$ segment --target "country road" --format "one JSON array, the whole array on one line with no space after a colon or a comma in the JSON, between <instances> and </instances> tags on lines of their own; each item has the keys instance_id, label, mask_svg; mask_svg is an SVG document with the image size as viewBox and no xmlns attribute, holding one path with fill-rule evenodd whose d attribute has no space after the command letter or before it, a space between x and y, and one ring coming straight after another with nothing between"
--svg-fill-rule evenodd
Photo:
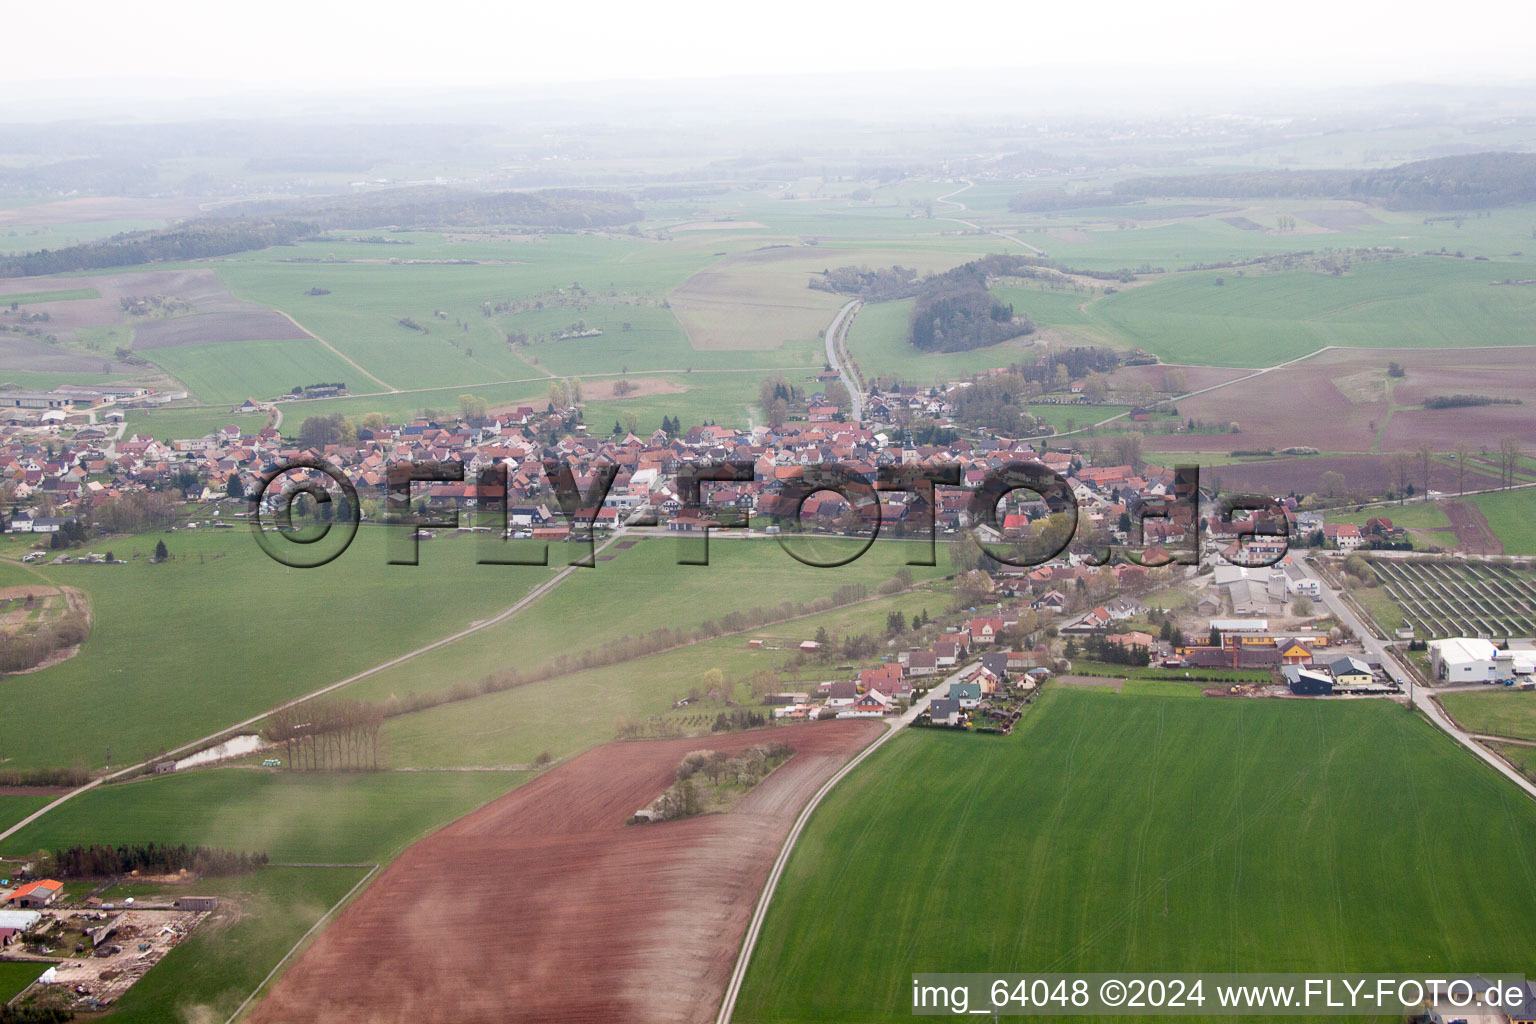
<instances>
[{"instance_id":1,"label":"country road","mask_svg":"<svg viewBox=\"0 0 1536 1024\"><path fill-rule=\"evenodd\" d=\"M317 698L505 621L549 592L570 576L577 566L567 565L549 579L535 587L520 599L493 617L473 622L466 628L293 699L195 740L158 755L154 761L168 760L200 748L232 733L255 725L275 713ZM43 807L0 832L1 842L71 799L105 783L129 776L146 768L150 762L143 761L97 778L60 796ZM594 557L625 534L624 528L619 528L594 549Z\"/></svg>"},{"instance_id":2,"label":"country road","mask_svg":"<svg viewBox=\"0 0 1536 1024\"><path fill-rule=\"evenodd\" d=\"M860 300L852 300L843 306L827 329L825 336L826 359L829 365L838 372L850 396L852 405L851 419L855 424L863 421L864 398L860 385L851 371L839 357L838 351L840 347L845 322L861 304Z\"/></svg>"},{"instance_id":3,"label":"country road","mask_svg":"<svg viewBox=\"0 0 1536 1024\"><path fill-rule=\"evenodd\" d=\"M900 717L887 720L887 731L879 736L847 763L820 788L802 810L786 838L767 878L745 935L723 997L716 1024L729 1024L759 935L777 885L798 839L822 799L847 775L872 753L912 723L929 705L939 691L947 692L950 683L958 680L972 666L968 663L937 683L922 697L914 701L910 708Z\"/></svg>"},{"instance_id":4,"label":"country road","mask_svg":"<svg viewBox=\"0 0 1536 1024\"><path fill-rule=\"evenodd\" d=\"M939 217L938 219L960 224L999 237L1028 249L1041 256L1049 255L1045 251L1013 235L985 228L973 222L955 217ZM956 207L958 211L964 212L967 208L964 204L949 198L974 187L974 183L966 179L962 187L937 198L937 202Z\"/></svg>"}]
</instances>

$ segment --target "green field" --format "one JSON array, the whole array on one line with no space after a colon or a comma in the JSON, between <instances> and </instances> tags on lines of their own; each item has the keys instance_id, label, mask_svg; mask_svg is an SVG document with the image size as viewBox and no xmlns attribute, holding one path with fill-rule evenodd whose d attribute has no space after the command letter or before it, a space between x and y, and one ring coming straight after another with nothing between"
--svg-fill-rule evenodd
<instances>
[{"instance_id":1,"label":"green field","mask_svg":"<svg viewBox=\"0 0 1536 1024\"><path fill-rule=\"evenodd\" d=\"M459 682L472 683L510 664L523 669L541 668L563 654L575 654L662 627L682 631L759 606L768 610L784 602L812 602L849 583L864 583L871 594L898 571L920 545L883 541L839 571L805 566L785 554L774 540L716 540L710 543L710 565L677 565L677 558L696 542L659 537L639 542L590 570L580 570L516 617L351 686L348 693L357 699L375 699L414 692L444 691ZM625 691L633 686L677 700L679 683L664 676L631 679L638 668L626 664L598 670L598 679L622 679ZM746 636L795 636L797 641L812 639L822 618L751 630ZM583 722L588 743L610 737L614 710L593 722L590 708L570 713ZM915 580L930 579L946 570L942 567L908 567ZM919 602L938 612L949 599L939 594L925 594ZM515 720L520 698L502 694L506 714ZM571 557L564 545L551 545L550 562ZM422 547L422 564L436 555L429 544ZM829 612L828 626L850 624ZM509 692L525 696L538 687ZM528 743L536 743L536 731L528 731ZM412 729L416 726L403 724L389 728Z\"/></svg>"},{"instance_id":2,"label":"green field","mask_svg":"<svg viewBox=\"0 0 1536 1024\"><path fill-rule=\"evenodd\" d=\"M46 291L37 291L25 293L0 293L0 305L18 304L22 305L49 302L100 298L99 292L93 288L65 289Z\"/></svg>"},{"instance_id":3,"label":"green field","mask_svg":"<svg viewBox=\"0 0 1536 1024\"><path fill-rule=\"evenodd\" d=\"M292 387L322 382L344 381L352 391L362 393L384 390L312 338L280 340L224 342L161 348L141 353L181 380L196 397L207 403L234 406L248 397L264 400L289 392Z\"/></svg>"},{"instance_id":4,"label":"green field","mask_svg":"<svg viewBox=\"0 0 1536 1024\"><path fill-rule=\"evenodd\" d=\"M147 410L133 410L128 413L125 437L135 434L147 435L163 441L202 437L229 425L236 425L244 433L256 433L268 423L268 416L264 413L231 413L227 407L188 407ZM293 433L299 425L295 423Z\"/></svg>"},{"instance_id":5,"label":"green field","mask_svg":"<svg viewBox=\"0 0 1536 1024\"><path fill-rule=\"evenodd\" d=\"M1495 534L1503 545L1505 554L1536 555L1536 489L1526 489L1475 495L1470 499L1483 513Z\"/></svg>"},{"instance_id":6,"label":"green field","mask_svg":"<svg viewBox=\"0 0 1536 1024\"><path fill-rule=\"evenodd\" d=\"M1536 692L1520 692L1501 686L1491 686L1485 690L1442 694L1439 699L1447 711L1466 729L1471 732L1522 739L1536 740Z\"/></svg>"},{"instance_id":7,"label":"green field","mask_svg":"<svg viewBox=\"0 0 1536 1024\"><path fill-rule=\"evenodd\" d=\"M452 536L435 541L419 566L389 566L381 527L362 527L348 552L324 568L291 570L267 558L244 526L218 532L190 530L103 540L92 547L130 560L126 566L46 566L38 574L49 582L82 588L93 604L93 635L76 657L41 671L6 678L2 689L7 707L65 707L69 713L32 719L0 716L0 747L15 767L67 765L76 758L101 766L110 748L114 765L135 763L448 634L509 606L530 586L550 575L545 567L477 566L475 544ZM163 537L173 559L162 565L148 562L156 541Z\"/></svg>"},{"instance_id":8,"label":"green field","mask_svg":"<svg viewBox=\"0 0 1536 1024\"><path fill-rule=\"evenodd\" d=\"M1187 700L1052 691L1006 742L987 742L970 735L912 730L873 755L823 802L795 849L766 920L734 1018L740 1022L888 1021L909 1013L910 976L922 971L1177 971L1456 970L1475 962L1489 971L1529 972L1536 964L1527 935L1536 903L1536 806L1418 717L1387 704ZM848 936L879 937L869 955L849 955ZM1476 833L1477 844L1445 842L1447 834Z\"/></svg>"},{"instance_id":9,"label":"green field","mask_svg":"<svg viewBox=\"0 0 1536 1024\"><path fill-rule=\"evenodd\" d=\"M35 963L13 962L0 961L0 1005L4 1004L34 981L43 973L46 965Z\"/></svg>"},{"instance_id":10,"label":"green field","mask_svg":"<svg viewBox=\"0 0 1536 1024\"><path fill-rule=\"evenodd\" d=\"M0 853L19 855L76 844L153 842L201 844L242 851L266 851L274 862L371 863L391 858L406 844L521 784L529 775L515 772L391 772L319 773L225 768L192 771L101 787L77 796L0 844Z\"/></svg>"},{"instance_id":11,"label":"green field","mask_svg":"<svg viewBox=\"0 0 1536 1024\"><path fill-rule=\"evenodd\" d=\"M0 830L4 829L44 806L54 798L46 796L0 794Z\"/></svg>"},{"instance_id":12,"label":"green field","mask_svg":"<svg viewBox=\"0 0 1536 1024\"><path fill-rule=\"evenodd\" d=\"M1522 773L1532 781L1536 781L1536 747L1524 745L1501 743L1493 743L1488 745L1507 759Z\"/></svg>"},{"instance_id":13,"label":"green field","mask_svg":"<svg viewBox=\"0 0 1536 1024\"><path fill-rule=\"evenodd\" d=\"M1361 264L1340 278L1306 270L1239 277L1231 270L1182 274L1103 298L1089 307L1091 315L1126 343L1143 347L1169 362L1242 367L1267 366L1301 356L1324 346L1449 348L1530 344L1529 322L1536 311L1536 293L1529 289L1489 287L1492 282L1524 273L1523 265L1419 257Z\"/></svg>"},{"instance_id":14,"label":"green field","mask_svg":"<svg viewBox=\"0 0 1536 1024\"><path fill-rule=\"evenodd\" d=\"M251 876L215 880L223 905L125 994L106 1019L118 1024L162 1024L169 1021L224 1021L315 922L365 875L365 868L266 868Z\"/></svg>"}]
</instances>

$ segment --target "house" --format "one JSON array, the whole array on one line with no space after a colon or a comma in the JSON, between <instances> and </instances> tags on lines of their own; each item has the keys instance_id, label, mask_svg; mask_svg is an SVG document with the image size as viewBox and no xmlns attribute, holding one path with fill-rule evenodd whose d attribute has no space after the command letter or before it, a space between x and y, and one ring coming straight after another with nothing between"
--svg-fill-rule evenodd
<instances>
[{"instance_id":1,"label":"house","mask_svg":"<svg viewBox=\"0 0 1536 1024\"><path fill-rule=\"evenodd\" d=\"M1331 662L1328 667L1336 685L1349 687L1369 685L1373 681L1374 675L1369 665L1357 658L1350 656L1342 656Z\"/></svg>"},{"instance_id":2,"label":"house","mask_svg":"<svg viewBox=\"0 0 1536 1024\"><path fill-rule=\"evenodd\" d=\"M982 685L978 682L960 682L949 684L948 697L953 700L957 701L962 709L967 709L975 708L980 702L982 695Z\"/></svg>"},{"instance_id":3,"label":"house","mask_svg":"<svg viewBox=\"0 0 1536 1024\"><path fill-rule=\"evenodd\" d=\"M1307 645L1299 640L1287 639L1280 639L1276 644L1283 665L1299 665L1310 664L1313 660L1313 652Z\"/></svg>"},{"instance_id":4,"label":"house","mask_svg":"<svg viewBox=\"0 0 1536 1024\"><path fill-rule=\"evenodd\" d=\"M859 696L856 685L851 681L833 682L826 690L826 706L830 709L842 710L850 707L857 701Z\"/></svg>"},{"instance_id":5,"label":"house","mask_svg":"<svg viewBox=\"0 0 1536 1024\"><path fill-rule=\"evenodd\" d=\"M1358 526L1353 524L1326 524L1323 529L1324 540L1333 544L1341 551L1350 552L1354 551L1365 543L1365 538Z\"/></svg>"},{"instance_id":6,"label":"house","mask_svg":"<svg viewBox=\"0 0 1536 1024\"><path fill-rule=\"evenodd\" d=\"M977 644L991 644L995 642L997 634L1001 632L1003 627L1003 620L999 618L976 618L968 621L967 625L973 642Z\"/></svg>"},{"instance_id":7,"label":"house","mask_svg":"<svg viewBox=\"0 0 1536 1024\"><path fill-rule=\"evenodd\" d=\"M1499 652L1496 646L1486 639L1461 637L1431 641L1428 645L1431 667L1436 680L1450 682L1493 682L1497 677L1496 660Z\"/></svg>"},{"instance_id":8,"label":"house","mask_svg":"<svg viewBox=\"0 0 1536 1024\"><path fill-rule=\"evenodd\" d=\"M1288 681L1292 694L1300 696L1327 696L1332 694L1334 685L1333 680L1323 673L1296 666L1288 666L1281 670Z\"/></svg>"},{"instance_id":9,"label":"house","mask_svg":"<svg viewBox=\"0 0 1536 1024\"><path fill-rule=\"evenodd\" d=\"M942 725L953 726L958 724L961 718L961 707L958 700L947 698L938 698L931 701L929 707L931 720L936 725Z\"/></svg>"},{"instance_id":10,"label":"house","mask_svg":"<svg viewBox=\"0 0 1536 1024\"><path fill-rule=\"evenodd\" d=\"M838 716L841 717L868 716L883 716L891 710L892 702L888 697L877 690L873 690L860 696Z\"/></svg>"},{"instance_id":11,"label":"house","mask_svg":"<svg viewBox=\"0 0 1536 1024\"><path fill-rule=\"evenodd\" d=\"M907 669L908 675L915 678L932 676L938 673L938 657L933 651L923 651L913 650L907 656Z\"/></svg>"},{"instance_id":12,"label":"house","mask_svg":"<svg viewBox=\"0 0 1536 1024\"><path fill-rule=\"evenodd\" d=\"M51 879L44 879L23 885L11 894L6 902L22 909L34 909L49 906L63 891L62 883Z\"/></svg>"}]
</instances>

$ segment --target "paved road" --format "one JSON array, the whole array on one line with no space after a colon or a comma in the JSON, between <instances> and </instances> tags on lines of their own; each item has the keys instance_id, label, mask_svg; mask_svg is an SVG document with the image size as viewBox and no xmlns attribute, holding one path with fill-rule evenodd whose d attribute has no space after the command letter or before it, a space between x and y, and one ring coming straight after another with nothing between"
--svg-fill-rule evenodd
<instances>
[{"instance_id":1,"label":"paved road","mask_svg":"<svg viewBox=\"0 0 1536 1024\"><path fill-rule=\"evenodd\" d=\"M1415 685L1410 687L1412 703L1434 723L1477 756L1515 784L1529 796L1536 799L1536 784L1477 742L1476 738L1459 727L1443 710L1428 687ZM1366 652L1374 656L1395 679L1411 679L1409 672L1381 640L1377 639L1366 625L1343 600L1339 592L1315 572L1308 556L1300 562L1306 571L1319 581L1324 602L1333 614L1359 637Z\"/></svg>"},{"instance_id":2,"label":"paved road","mask_svg":"<svg viewBox=\"0 0 1536 1024\"><path fill-rule=\"evenodd\" d=\"M850 396L852 404L851 419L854 423L862 422L864 399L860 385L849 368L840 360L838 352L840 336L846 320L862 303L858 300L853 300L843 306L839 311L825 333L826 358L829 365L840 374L842 381Z\"/></svg>"},{"instance_id":3,"label":"paved road","mask_svg":"<svg viewBox=\"0 0 1536 1024\"><path fill-rule=\"evenodd\" d=\"M835 785L877 749L914 721L927 707L937 692L947 692L949 682L957 681L970 666L969 662L935 685L900 717L886 720L887 730L847 763L822 786L802 810L784 843L766 881L750 922L725 992L717 1018L717 1024L729 1024L757 940L775 890L794 847L815 809Z\"/></svg>"},{"instance_id":4,"label":"paved road","mask_svg":"<svg viewBox=\"0 0 1536 1024\"><path fill-rule=\"evenodd\" d=\"M155 762L172 759L181 754L191 752L230 734L255 725L275 713L319 697L504 621L543 596L570 576L578 566L568 565L504 610L491 618L476 621L464 629L291 700L157 756ZM59 797L25 818L0 832L1 842L69 800L102 784L141 771L148 765L147 760L97 778ZM623 528L616 530L596 547L594 556L625 534Z\"/></svg>"}]
</instances>

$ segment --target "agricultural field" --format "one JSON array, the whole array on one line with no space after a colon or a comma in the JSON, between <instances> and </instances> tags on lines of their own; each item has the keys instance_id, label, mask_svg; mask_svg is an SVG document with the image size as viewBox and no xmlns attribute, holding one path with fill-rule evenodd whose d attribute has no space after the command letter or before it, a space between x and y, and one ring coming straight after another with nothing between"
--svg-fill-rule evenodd
<instances>
[{"instance_id":1,"label":"agricultural field","mask_svg":"<svg viewBox=\"0 0 1536 1024\"><path fill-rule=\"evenodd\" d=\"M1492 743L1488 745L1512 764L1527 778L1536 781L1536 746L1501 743Z\"/></svg>"},{"instance_id":2,"label":"agricultural field","mask_svg":"<svg viewBox=\"0 0 1536 1024\"><path fill-rule=\"evenodd\" d=\"M7 1002L37 979L43 972L46 965L35 963L0 961L0 1006Z\"/></svg>"},{"instance_id":3,"label":"agricultural field","mask_svg":"<svg viewBox=\"0 0 1536 1024\"><path fill-rule=\"evenodd\" d=\"M266 413L233 413L226 407L195 407L148 409L135 409L127 413L125 436L138 434L164 441L202 437L231 425L237 426L244 433L256 433L267 425L269 417Z\"/></svg>"},{"instance_id":4,"label":"agricultural field","mask_svg":"<svg viewBox=\"0 0 1536 1024\"><path fill-rule=\"evenodd\" d=\"M0 792L0 831L44 806L55 797L49 796Z\"/></svg>"},{"instance_id":5,"label":"agricultural field","mask_svg":"<svg viewBox=\"0 0 1536 1024\"><path fill-rule=\"evenodd\" d=\"M1499 542L1505 554L1524 555L1536 555L1536 489L1525 488L1497 493L1478 494L1468 499L1481 511L1489 527Z\"/></svg>"},{"instance_id":6,"label":"agricultural field","mask_svg":"<svg viewBox=\"0 0 1536 1024\"><path fill-rule=\"evenodd\" d=\"M270 560L243 525L229 530L189 530L112 539L100 545L130 564L40 566L30 581L81 588L92 602L93 634L76 657L43 670L0 680L0 699L8 706L68 705L70 714L21 724L9 716L0 720L0 746L12 767L65 766L78 757L94 767L105 763L109 747L115 764L135 763L448 634L502 610L553 570L543 567L477 566L475 544L451 535L433 542L418 567L387 565L383 528L363 526L346 554L319 570L294 570ZM161 565L149 562L156 541L164 539L172 558ZM202 652L189 664L189 651Z\"/></svg>"},{"instance_id":7,"label":"agricultural field","mask_svg":"<svg viewBox=\"0 0 1536 1024\"><path fill-rule=\"evenodd\" d=\"M226 1020L326 911L342 898L366 875L366 867L284 867L270 866L248 876L214 880L223 904L120 999L106 1019L116 1024L162 1024L167 1021Z\"/></svg>"},{"instance_id":8,"label":"agricultural field","mask_svg":"<svg viewBox=\"0 0 1536 1024\"><path fill-rule=\"evenodd\" d=\"M1192 272L1103 298L1089 306L1093 319L1111 328L1125 343L1142 347L1171 362L1244 367L1270 366L1328 346L1375 348L1446 348L1530 345L1528 323L1536 308L1536 294L1529 289L1489 287L1493 282L1525 273L1522 265L1421 256L1358 264L1341 277L1305 270L1239 276L1234 270Z\"/></svg>"},{"instance_id":9,"label":"agricultural field","mask_svg":"<svg viewBox=\"0 0 1536 1024\"><path fill-rule=\"evenodd\" d=\"M1501 686L1492 686L1485 690L1442 694L1438 699L1448 712L1467 730L1475 733L1536 741L1536 692L1520 692Z\"/></svg>"},{"instance_id":10,"label":"agricultural field","mask_svg":"<svg viewBox=\"0 0 1536 1024\"><path fill-rule=\"evenodd\" d=\"M1342 970L1453 970L1469 960L1520 973L1536 967L1523 936L1535 907L1536 808L1421 719L1391 704L1190 700L1073 690L1047 693L1009 741L935 731L911 731L883 747L833 791L818 809L794 851L765 922L734 1017L744 1024L890 1020L908 1013L909 976L921 971L1304 970L1322 960ZM900 956L847 956L849 935L874 936ZM917 884L894 885L874 864L898 864ZM1444 843L1446 828L1476 831L1478 844ZM1367 830L1349 824L1365 818L1388 824Z\"/></svg>"},{"instance_id":11,"label":"agricultural field","mask_svg":"<svg viewBox=\"0 0 1536 1024\"><path fill-rule=\"evenodd\" d=\"M236 406L249 397L264 401L286 394L294 387L323 382L345 382L350 390L361 392L380 390L374 382L362 377L357 369L309 337L274 340L231 341L163 347L152 350L146 355L166 371L181 380L196 397L209 405Z\"/></svg>"},{"instance_id":12,"label":"agricultural field","mask_svg":"<svg viewBox=\"0 0 1536 1024\"><path fill-rule=\"evenodd\" d=\"M1375 559L1369 563L1384 590L1401 609L1404 620L1413 626L1420 640L1454 636L1487 636L1497 638L1536 635L1536 585L1528 575L1497 563ZM1397 623L1377 622L1389 633L1397 628Z\"/></svg>"},{"instance_id":13,"label":"agricultural field","mask_svg":"<svg viewBox=\"0 0 1536 1024\"><path fill-rule=\"evenodd\" d=\"M188 771L99 787L73 798L0 844L0 853L15 856L77 844L154 842L199 844L246 852L265 852L277 863L371 863L390 858L404 846L441 825L524 783L530 772L312 772L231 767Z\"/></svg>"}]
</instances>

